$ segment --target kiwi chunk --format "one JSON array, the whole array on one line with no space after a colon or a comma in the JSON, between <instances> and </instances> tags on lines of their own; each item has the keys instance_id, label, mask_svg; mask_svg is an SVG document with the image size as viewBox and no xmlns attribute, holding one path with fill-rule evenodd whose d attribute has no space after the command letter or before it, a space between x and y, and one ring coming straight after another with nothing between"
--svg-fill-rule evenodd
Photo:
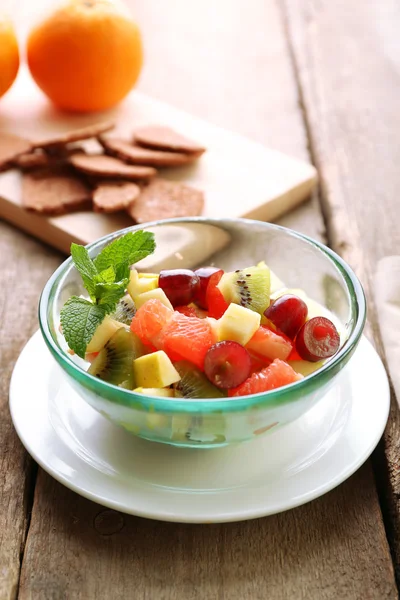
<instances>
[{"instance_id":1,"label":"kiwi chunk","mask_svg":"<svg viewBox=\"0 0 400 600\"><path fill-rule=\"evenodd\" d=\"M113 315L112 314L112 318L117 321L129 326L131 323L134 316L135 316L136 310L135 304L129 294L126 294L119 302Z\"/></svg>"},{"instance_id":2,"label":"kiwi chunk","mask_svg":"<svg viewBox=\"0 0 400 600\"><path fill-rule=\"evenodd\" d=\"M225 397L225 394L211 383L203 373L191 363L187 361L180 361L174 364L175 367L181 377L180 381L175 384L175 389L185 398L220 398Z\"/></svg>"},{"instance_id":3,"label":"kiwi chunk","mask_svg":"<svg viewBox=\"0 0 400 600\"><path fill-rule=\"evenodd\" d=\"M237 270L233 272L229 272L224 274L219 282L218 287L228 303L234 303L254 311L262 315L270 304L270 269L264 264L259 265Z\"/></svg>"},{"instance_id":4,"label":"kiwi chunk","mask_svg":"<svg viewBox=\"0 0 400 600\"><path fill-rule=\"evenodd\" d=\"M88 370L90 374L110 383L132 390L135 386L133 367L133 360L137 358L140 354L140 346L134 334L128 329L122 327L116 331L92 363Z\"/></svg>"}]
</instances>

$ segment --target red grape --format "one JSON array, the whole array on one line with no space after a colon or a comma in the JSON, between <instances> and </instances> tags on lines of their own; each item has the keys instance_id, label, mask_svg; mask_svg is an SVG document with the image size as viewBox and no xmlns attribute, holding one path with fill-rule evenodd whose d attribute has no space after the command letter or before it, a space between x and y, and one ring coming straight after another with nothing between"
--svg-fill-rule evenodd
<instances>
[{"instance_id":1,"label":"red grape","mask_svg":"<svg viewBox=\"0 0 400 600\"><path fill-rule=\"evenodd\" d=\"M242 383L249 377L251 370L251 358L247 350L239 343L232 341L223 341L215 344L209 348L205 357L204 366L205 374L212 383L219 388L228 389L236 387Z\"/></svg>"},{"instance_id":2,"label":"red grape","mask_svg":"<svg viewBox=\"0 0 400 600\"><path fill-rule=\"evenodd\" d=\"M222 277L223 271L215 267L201 267L194 272L199 278L199 285L196 296L195 301L197 305L201 308L206 309L208 308L206 297L207 288L211 277L214 273L220 272Z\"/></svg>"},{"instance_id":3,"label":"red grape","mask_svg":"<svg viewBox=\"0 0 400 600\"><path fill-rule=\"evenodd\" d=\"M340 336L334 324L329 319L319 316L311 319L303 325L298 334L296 340L296 349L301 358L308 361L315 362L331 357L336 353L340 345Z\"/></svg>"},{"instance_id":4,"label":"red grape","mask_svg":"<svg viewBox=\"0 0 400 600\"><path fill-rule=\"evenodd\" d=\"M162 288L173 306L179 306L188 304L193 301L199 286L199 278L193 271L186 269L175 269L173 270L161 270L159 276L159 287Z\"/></svg>"},{"instance_id":5,"label":"red grape","mask_svg":"<svg viewBox=\"0 0 400 600\"><path fill-rule=\"evenodd\" d=\"M308 309L306 304L303 300L296 296L291 294L286 294L276 299L265 311L264 315L283 333L291 339L294 339L297 333L305 322L308 313Z\"/></svg>"}]
</instances>

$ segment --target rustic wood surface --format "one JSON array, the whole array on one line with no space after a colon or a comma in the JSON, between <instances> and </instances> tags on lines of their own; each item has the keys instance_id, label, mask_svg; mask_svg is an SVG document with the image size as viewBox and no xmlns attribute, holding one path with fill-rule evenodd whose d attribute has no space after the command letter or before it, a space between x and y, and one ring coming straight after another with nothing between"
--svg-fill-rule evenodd
<instances>
[{"instance_id":1,"label":"rustic wood surface","mask_svg":"<svg viewBox=\"0 0 400 600\"><path fill-rule=\"evenodd\" d=\"M48 600L71 599L242 599L393 599L399 597L370 461L342 486L312 503L284 514L245 523L203 526L165 524L122 515L85 500L61 486L40 470L35 483L35 471L13 432L7 409L8 378L21 347L36 328L36 304L43 284L62 257L5 224L0 225L1 275L4 292L0 296L0 368L1 477L0 482L0 599ZM302 158L309 158L308 145L322 177L322 194L284 218L281 222L329 242L350 261L362 277L370 294L375 259L390 251L400 251L395 229L398 153L396 130L399 92L395 77L397 36L400 6L393 0L345 3L287 0L284 9L278 0L201 0L162 2L154 0L137 0L133 3L146 38L147 62L140 89L219 124ZM385 440L389 468L389 490L398 491L396 472L397 414L395 410ZM388 521L395 553L396 548L395 519ZM378 334L372 310L372 333Z\"/></svg>"},{"instance_id":2,"label":"rustic wood surface","mask_svg":"<svg viewBox=\"0 0 400 600\"><path fill-rule=\"evenodd\" d=\"M385 256L400 253L400 229L398 225L400 173L398 167L400 159L399 129L400 123L400 80L398 76L400 65L400 49L397 32L400 26L400 3L396 0L363 2L356 0L351 3L307 0L285 0L285 17L295 67L302 93L302 104L306 116L313 162L318 167L321 184L321 202L326 218L328 241L354 268L362 281L368 298L369 316L368 334L383 354L374 299L374 276L378 260ZM393 397L390 416L381 447L375 455L375 469L385 515L387 531L393 554L397 580L400 581L400 423L399 400Z\"/></svg>"}]
</instances>

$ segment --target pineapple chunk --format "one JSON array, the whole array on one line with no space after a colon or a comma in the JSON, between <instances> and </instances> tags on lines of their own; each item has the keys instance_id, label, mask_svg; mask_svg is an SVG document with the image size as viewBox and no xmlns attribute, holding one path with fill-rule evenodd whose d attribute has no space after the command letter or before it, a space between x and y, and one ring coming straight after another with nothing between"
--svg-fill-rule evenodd
<instances>
[{"instance_id":1,"label":"pineapple chunk","mask_svg":"<svg viewBox=\"0 0 400 600\"><path fill-rule=\"evenodd\" d=\"M219 333L219 321L216 319L212 317L205 317L205 319L209 324L214 335L216 339L218 339Z\"/></svg>"},{"instance_id":2,"label":"pineapple chunk","mask_svg":"<svg viewBox=\"0 0 400 600\"><path fill-rule=\"evenodd\" d=\"M151 275L144 277L139 275L136 269L132 269L130 273L130 280L128 286L128 292L132 298L135 303L137 296L141 294L157 288L158 286L158 275Z\"/></svg>"},{"instance_id":3,"label":"pineapple chunk","mask_svg":"<svg viewBox=\"0 0 400 600\"><path fill-rule=\"evenodd\" d=\"M218 337L219 341L228 340L232 340L244 345L250 340L259 327L261 318L259 314L249 309L233 303L231 303L225 313L218 321Z\"/></svg>"},{"instance_id":4,"label":"pineapple chunk","mask_svg":"<svg viewBox=\"0 0 400 600\"><path fill-rule=\"evenodd\" d=\"M147 355L140 357L133 361L133 368L136 382L139 387L148 388L163 388L179 381L181 377L164 351L158 351Z\"/></svg>"},{"instance_id":5,"label":"pineapple chunk","mask_svg":"<svg viewBox=\"0 0 400 600\"><path fill-rule=\"evenodd\" d=\"M98 352L102 349L112 336L119 328L124 327L124 324L115 320L108 316L106 316L102 322L97 328L93 336L86 349L86 353L89 354L94 352Z\"/></svg>"},{"instance_id":6,"label":"pineapple chunk","mask_svg":"<svg viewBox=\"0 0 400 600\"><path fill-rule=\"evenodd\" d=\"M152 279L156 278L158 281L159 275L155 273L142 272L144 273L138 273L138 278L141 279Z\"/></svg>"},{"instance_id":7,"label":"pineapple chunk","mask_svg":"<svg viewBox=\"0 0 400 600\"><path fill-rule=\"evenodd\" d=\"M168 308L172 311L173 307L165 293L163 289L157 287L156 289L153 289L140 294L134 299L137 310L146 302L151 299L156 299L160 301Z\"/></svg>"},{"instance_id":8,"label":"pineapple chunk","mask_svg":"<svg viewBox=\"0 0 400 600\"><path fill-rule=\"evenodd\" d=\"M135 393L142 394L150 396L167 397L175 397L174 390L170 388L149 388L139 387L133 390Z\"/></svg>"},{"instance_id":9,"label":"pineapple chunk","mask_svg":"<svg viewBox=\"0 0 400 600\"><path fill-rule=\"evenodd\" d=\"M323 366L324 362L325 361L311 362L303 360L299 360L297 361L288 361L288 363L293 369L295 372L299 373L305 377L309 375Z\"/></svg>"}]
</instances>

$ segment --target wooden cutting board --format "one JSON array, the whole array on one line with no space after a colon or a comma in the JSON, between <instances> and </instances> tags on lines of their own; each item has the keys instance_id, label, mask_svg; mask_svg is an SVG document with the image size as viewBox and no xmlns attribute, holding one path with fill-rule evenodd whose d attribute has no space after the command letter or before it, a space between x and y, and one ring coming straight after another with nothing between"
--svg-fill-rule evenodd
<instances>
[{"instance_id":1,"label":"wooden cutting board","mask_svg":"<svg viewBox=\"0 0 400 600\"><path fill-rule=\"evenodd\" d=\"M16 83L11 90L0 102L0 131L8 131L32 139L37 139L107 119L115 119L117 126L115 132L128 138L136 126L148 124L158 124L167 125L203 144L208 150L195 166L164 170L162 175L169 179L181 180L205 191L205 202L204 215L212 217L245 217L269 221L274 220L308 197L316 182L316 172L313 166L213 125L135 91L116 109L95 115L73 115L62 113L52 107L31 80L26 70L22 69ZM91 212L82 212L49 218L26 212L21 207L21 176L19 171L13 170L0 174L0 217L68 254L71 242L86 244L113 231L129 226L133 223L127 214L104 215Z\"/></svg>"}]
</instances>

